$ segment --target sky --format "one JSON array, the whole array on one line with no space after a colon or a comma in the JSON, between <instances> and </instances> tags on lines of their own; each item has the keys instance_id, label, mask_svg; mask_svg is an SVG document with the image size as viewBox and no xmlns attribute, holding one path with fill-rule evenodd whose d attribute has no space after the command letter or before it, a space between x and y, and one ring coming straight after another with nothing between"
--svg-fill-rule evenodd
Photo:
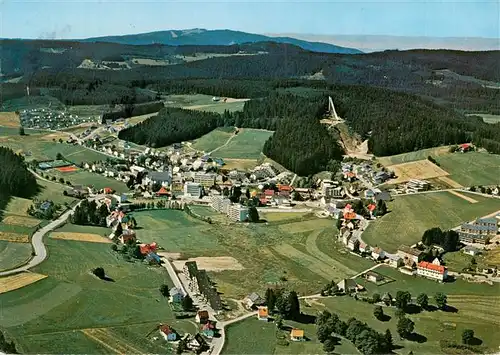
<instances>
[{"instance_id":1,"label":"sky","mask_svg":"<svg viewBox=\"0 0 500 355\"><path fill-rule=\"evenodd\" d=\"M153 1L139 0L131 1L123 0L119 1L99 0L84 1L68 0L63 1L39 0L24 1L0 0L0 38L74 39L100 36L136 33L175 29L201 28L212 29L230 29L256 33L293 33L335 35L384 35L440 37L477 37L500 38L500 5L498 0L479 1L449 0L390 0L382 1L368 0L278 1L233 0L219 1L207 0L189 1L161 0Z\"/></svg>"}]
</instances>

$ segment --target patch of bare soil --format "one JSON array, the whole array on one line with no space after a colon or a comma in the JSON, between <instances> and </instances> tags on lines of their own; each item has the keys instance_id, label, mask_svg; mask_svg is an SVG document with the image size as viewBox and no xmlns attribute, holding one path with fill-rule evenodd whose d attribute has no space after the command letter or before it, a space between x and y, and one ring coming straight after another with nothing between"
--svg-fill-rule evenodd
<instances>
[{"instance_id":1,"label":"patch of bare soil","mask_svg":"<svg viewBox=\"0 0 500 355\"><path fill-rule=\"evenodd\" d=\"M176 269L181 270L183 269L184 265L187 261L195 261L197 264L199 269L204 269L208 271L212 271L217 272L228 270L243 270L244 268L235 258L231 257L199 257L195 258L191 258L187 260L178 260L172 261Z\"/></svg>"}]
</instances>

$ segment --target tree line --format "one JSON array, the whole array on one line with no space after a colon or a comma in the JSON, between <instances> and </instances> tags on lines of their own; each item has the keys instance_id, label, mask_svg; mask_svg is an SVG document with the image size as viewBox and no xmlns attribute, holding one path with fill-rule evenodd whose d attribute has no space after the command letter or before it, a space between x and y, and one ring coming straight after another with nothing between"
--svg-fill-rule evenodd
<instances>
[{"instance_id":1,"label":"tree line","mask_svg":"<svg viewBox=\"0 0 500 355\"><path fill-rule=\"evenodd\" d=\"M71 215L70 220L73 224L82 225L106 226L106 218L109 214L108 207L104 204L102 204L98 207L96 202L93 200L89 202L87 199L84 199Z\"/></svg>"},{"instance_id":2,"label":"tree line","mask_svg":"<svg viewBox=\"0 0 500 355\"><path fill-rule=\"evenodd\" d=\"M226 111L221 115L181 109L177 108L164 108L158 115L132 127L120 131L119 138L139 144L146 144L156 148L178 142L196 139L218 127L225 126L234 126L246 128L266 129L275 131L274 135L265 143L263 153L289 169L301 175L309 175L322 170L326 170L329 164L342 159L343 151L336 139L319 121L323 114L325 107L325 98L319 95L314 95L306 97L284 93L275 92L266 98L254 100L245 103L243 111L232 113Z\"/></svg>"},{"instance_id":3,"label":"tree line","mask_svg":"<svg viewBox=\"0 0 500 355\"><path fill-rule=\"evenodd\" d=\"M0 147L0 211L6 206L11 196L16 196L25 198L29 198L38 192L38 187L36 179L27 169L27 166L23 157L14 153L11 149L4 147Z\"/></svg>"}]
</instances>

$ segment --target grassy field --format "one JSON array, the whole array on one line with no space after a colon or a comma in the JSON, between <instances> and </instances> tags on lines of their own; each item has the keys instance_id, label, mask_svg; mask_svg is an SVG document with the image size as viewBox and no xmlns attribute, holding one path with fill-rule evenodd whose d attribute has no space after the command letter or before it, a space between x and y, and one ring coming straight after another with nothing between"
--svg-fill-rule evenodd
<instances>
[{"instance_id":1,"label":"grassy field","mask_svg":"<svg viewBox=\"0 0 500 355\"><path fill-rule=\"evenodd\" d=\"M240 322L230 325L226 331L226 342L222 353L230 355L235 354L318 354L323 353L322 345L316 338L316 328L314 324L307 324L290 321L284 321L284 327L296 327L305 331L305 336L310 339L305 342L292 342L289 338L289 331L281 331L277 333L275 323L260 321L255 316ZM336 346L335 353L342 354L358 354L357 349L348 340L342 340L340 345ZM278 336L285 337L288 342L288 346L278 345ZM258 343L254 339L259 339Z\"/></svg>"},{"instance_id":2,"label":"grassy field","mask_svg":"<svg viewBox=\"0 0 500 355\"><path fill-rule=\"evenodd\" d=\"M376 158L382 165L387 166L415 161L427 159L428 156L438 157L439 156L446 156L451 155L449 152L449 146L440 147L424 149L413 152L400 154L391 156Z\"/></svg>"},{"instance_id":3,"label":"grassy field","mask_svg":"<svg viewBox=\"0 0 500 355\"><path fill-rule=\"evenodd\" d=\"M195 330L194 325L187 320L175 320L164 298L159 295L158 286L165 283L171 285L171 281L163 268L151 268L141 263L128 263L112 252L107 244L90 243L47 239L46 243L49 250L49 258L33 270L49 277L18 290L0 295L0 301L2 305L1 323L7 334L14 339L23 353L137 353L141 352L156 353L168 353L168 347L164 341L153 341L145 336L161 322L169 324L181 333ZM96 266L103 266L107 274L114 282L99 280L88 272Z\"/></svg>"},{"instance_id":4,"label":"grassy field","mask_svg":"<svg viewBox=\"0 0 500 355\"><path fill-rule=\"evenodd\" d=\"M484 122L488 123L493 124L500 122L500 115L486 114L478 113L476 114L470 114L467 116L473 115L482 117Z\"/></svg>"},{"instance_id":5,"label":"grassy field","mask_svg":"<svg viewBox=\"0 0 500 355\"><path fill-rule=\"evenodd\" d=\"M254 159L258 159L261 155L264 144L273 133L270 131L251 129L242 129L227 145L219 149L214 155L218 157L225 158Z\"/></svg>"},{"instance_id":6,"label":"grassy field","mask_svg":"<svg viewBox=\"0 0 500 355\"><path fill-rule=\"evenodd\" d=\"M442 168L448 172L450 178L464 186L490 185L494 185L500 184L500 155L476 152L469 152L464 154L458 153L451 154L444 156L438 156L436 159Z\"/></svg>"},{"instance_id":7,"label":"grassy field","mask_svg":"<svg viewBox=\"0 0 500 355\"><path fill-rule=\"evenodd\" d=\"M226 128L218 128L194 141L192 147L197 150L202 151L209 152L225 144L229 138L233 135L234 127L228 127Z\"/></svg>"},{"instance_id":8,"label":"grassy field","mask_svg":"<svg viewBox=\"0 0 500 355\"><path fill-rule=\"evenodd\" d=\"M181 253L182 258L201 257L219 257L226 256L233 257L243 266L245 270L227 270L210 273L223 297L228 298L241 299L252 291L263 292L270 285L279 284L294 289L301 294L317 293L324 283L330 280L351 276L373 265L371 262L343 252L338 245L330 245L328 254L320 250L317 243L319 238L331 237L336 233L332 220L315 219L298 222L292 220L288 223L253 224L247 225L243 224L223 225L209 224L190 217L182 211L166 210L154 210L133 213L141 229L137 230L138 238L144 242L156 241L168 252Z\"/></svg>"},{"instance_id":9,"label":"grassy field","mask_svg":"<svg viewBox=\"0 0 500 355\"><path fill-rule=\"evenodd\" d=\"M53 231L58 232L81 233L86 233L95 234L108 237L111 232L111 228L92 226L85 226L77 225L69 223L67 223Z\"/></svg>"},{"instance_id":10,"label":"grassy field","mask_svg":"<svg viewBox=\"0 0 500 355\"><path fill-rule=\"evenodd\" d=\"M293 219L300 219L308 215L309 215L309 213L299 212L282 212L284 213L276 212L260 212L259 215L260 219L266 220L268 222L276 222L287 221Z\"/></svg>"},{"instance_id":11,"label":"grassy field","mask_svg":"<svg viewBox=\"0 0 500 355\"><path fill-rule=\"evenodd\" d=\"M448 192L401 196L397 196L388 205L390 213L370 223L363 235L363 240L373 246L377 245L391 252L395 252L400 244L410 245L421 240L422 232L433 227L439 227L443 229L453 228L464 222L500 210L500 200L496 199L463 193L479 203L471 203Z\"/></svg>"},{"instance_id":12,"label":"grassy field","mask_svg":"<svg viewBox=\"0 0 500 355\"><path fill-rule=\"evenodd\" d=\"M222 114L226 110L231 112L243 110L245 100L233 99L228 98L227 102L220 101L216 102L212 101L213 96L200 94L196 94L192 95L171 95L166 98L166 106L177 107L181 107L187 109L197 110L217 113Z\"/></svg>"},{"instance_id":13,"label":"grassy field","mask_svg":"<svg viewBox=\"0 0 500 355\"><path fill-rule=\"evenodd\" d=\"M14 268L23 264L30 259L32 250L31 244L27 243L21 243L9 242L0 240L0 271Z\"/></svg>"},{"instance_id":14,"label":"grassy field","mask_svg":"<svg viewBox=\"0 0 500 355\"><path fill-rule=\"evenodd\" d=\"M383 333L386 329L390 329L395 343L403 348L395 350L399 354L406 354L410 351L421 354L433 354L444 353L439 344L439 340L447 340L461 343L461 334L464 329L473 329L477 338L481 339L484 346L490 351L497 351L500 341L496 335L500 322L499 296L471 296L464 294L448 296L448 303L458 309L458 313L439 311L419 313L407 316L415 322L415 332L421 336L421 342L406 340L400 340L397 334L395 309L384 307L384 313L392 318L388 321L379 321L373 315L374 306L364 302L357 301L350 297L339 297L323 299L319 299L317 303L311 303L313 309L317 311L328 310L337 314L345 321L351 317L357 318L376 330Z\"/></svg>"},{"instance_id":15,"label":"grassy field","mask_svg":"<svg viewBox=\"0 0 500 355\"><path fill-rule=\"evenodd\" d=\"M109 187L118 192L125 192L129 191L125 183L114 179L103 176L102 175L80 169L74 172L61 172L55 169L51 169L46 173L51 176L56 176L57 180L62 177L65 181L68 180L74 185L85 185L83 186L92 185L97 189L101 189L105 187Z\"/></svg>"},{"instance_id":16,"label":"grassy field","mask_svg":"<svg viewBox=\"0 0 500 355\"><path fill-rule=\"evenodd\" d=\"M17 130L12 128L7 129L2 128L3 131L8 130L15 130L15 132L6 133L4 137L0 130L0 145L10 148L15 152L31 152L31 156L27 157L27 160L48 160L55 159L59 152L68 160L77 164L84 162L106 160L107 156L88 149L82 146L63 143L58 142L59 137L65 137L65 134L30 133L26 136L19 136ZM56 137L56 142L51 140Z\"/></svg>"}]
</instances>

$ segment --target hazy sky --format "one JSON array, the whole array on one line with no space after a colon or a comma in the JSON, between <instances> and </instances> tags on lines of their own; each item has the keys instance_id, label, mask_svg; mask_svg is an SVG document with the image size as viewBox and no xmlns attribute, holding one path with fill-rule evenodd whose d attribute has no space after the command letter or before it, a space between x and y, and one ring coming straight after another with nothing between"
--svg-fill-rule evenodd
<instances>
[{"instance_id":1,"label":"hazy sky","mask_svg":"<svg viewBox=\"0 0 500 355\"><path fill-rule=\"evenodd\" d=\"M438 0L358 1L354 0L296 1L240 1L236 0L216 1L199 0L195 1L139 1L111 1L107 0L91 1L66 0L62 1L22 1L0 0L0 37L33 38L81 38L105 35L135 33L160 30L196 28L219 29L227 28L257 33L358 34L447 37L483 37L500 38L500 6L498 0L488 1Z\"/></svg>"}]
</instances>

